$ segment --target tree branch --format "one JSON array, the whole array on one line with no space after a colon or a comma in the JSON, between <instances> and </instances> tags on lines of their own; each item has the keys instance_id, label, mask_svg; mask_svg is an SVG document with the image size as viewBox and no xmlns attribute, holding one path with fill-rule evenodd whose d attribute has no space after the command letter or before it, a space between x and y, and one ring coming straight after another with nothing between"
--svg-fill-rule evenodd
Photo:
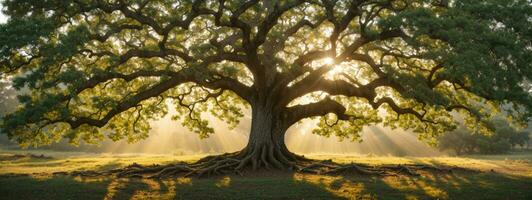
<instances>
[{"instance_id":1,"label":"tree branch","mask_svg":"<svg viewBox=\"0 0 532 200\"><path fill-rule=\"evenodd\" d=\"M337 116L339 120L350 120L355 119L360 117L351 116L345 113L346 109L344 106L328 97L320 101L313 103L302 105L298 105L286 108L286 111L285 111L288 124L293 124L303 119L317 116L321 116L325 115L329 113L333 113Z\"/></svg>"}]
</instances>

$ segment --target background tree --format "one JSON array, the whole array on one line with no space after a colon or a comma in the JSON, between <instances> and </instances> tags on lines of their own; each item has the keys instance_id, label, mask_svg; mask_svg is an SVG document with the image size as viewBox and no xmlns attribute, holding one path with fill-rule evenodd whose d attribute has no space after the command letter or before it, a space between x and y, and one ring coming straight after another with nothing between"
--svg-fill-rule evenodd
<instances>
[{"instance_id":1,"label":"background tree","mask_svg":"<svg viewBox=\"0 0 532 200\"><path fill-rule=\"evenodd\" d=\"M0 116L4 116L6 114L10 112L13 112L17 106L17 100L16 95L17 97L17 92L10 84L10 80L4 77L0 77Z\"/></svg>"},{"instance_id":2,"label":"background tree","mask_svg":"<svg viewBox=\"0 0 532 200\"><path fill-rule=\"evenodd\" d=\"M427 0L285 0L269 1L191 0L179 1L157 0L42 0L7 0L3 2L10 21L0 27L0 60L2 73L20 74L13 82L16 88L28 87L32 92L19 98L24 107L6 116L2 131L23 145L40 145L67 138L75 144L79 141L98 142L104 137L134 141L147 137L150 122L167 114L166 102L171 102L183 124L204 138L214 132L201 113L208 112L231 125L237 124L246 107L251 107L252 118L249 143L242 151L201 160L196 165L200 173L223 170L241 170L247 166L273 168L298 168L303 158L290 152L284 142L285 131L293 124L305 118L319 117L318 127L313 132L320 135L356 139L364 126L380 122L388 126L414 130L427 140L456 127L451 112L460 113L470 125L484 132L488 131L482 120L497 112L502 102L520 108L507 111L517 121L529 119L532 108L530 85L532 74L531 16L532 8L529 0L500 1L496 0L431 1Z\"/></svg>"},{"instance_id":3,"label":"background tree","mask_svg":"<svg viewBox=\"0 0 532 200\"><path fill-rule=\"evenodd\" d=\"M16 99L17 94L17 91L10 85L10 81L5 77L0 76L0 117L1 118L8 113L14 111L18 104L17 97ZM0 135L0 145L7 145L11 144L8 139L6 135ZM0 124L3 122L0 118ZM1 126L0 129L1 131Z\"/></svg>"},{"instance_id":4,"label":"background tree","mask_svg":"<svg viewBox=\"0 0 532 200\"><path fill-rule=\"evenodd\" d=\"M512 146L513 147L519 146L521 148L527 148L530 138L530 133L526 131L520 131L518 132L510 138L510 143Z\"/></svg>"},{"instance_id":5,"label":"background tree","mask_svg":"<svg viewBox=\"0 0 532 200\"><path fill-rule=\"evenodd\" d=\"M463 126L461 126L455 130L444 134L438 138L438 147L442 150L449 150L454 151L457 155L477 153L488 154L492 154L505 153L509 151L514 147L519 146L523 148L529 139L529 133L525 131L521 131L512 126L505 120L499 117L496 117L488 123L495 130L490 134L483 134L479 132L472 131Z\"/></svg>"},{"instance_id":6,"label":"background tree","mask_svg":"<svg viewBox=\"0 0 532 200\"><path fill-rule=\"evenodd\" d=\"M453 131L449 132L442 135L438 138L438 148L443 151L448 150L453 151L457 155L469 154L474 153L477 146L476 144L476 140L475 136L464 127L461 127Z\"/></svg>"}]
</instances>

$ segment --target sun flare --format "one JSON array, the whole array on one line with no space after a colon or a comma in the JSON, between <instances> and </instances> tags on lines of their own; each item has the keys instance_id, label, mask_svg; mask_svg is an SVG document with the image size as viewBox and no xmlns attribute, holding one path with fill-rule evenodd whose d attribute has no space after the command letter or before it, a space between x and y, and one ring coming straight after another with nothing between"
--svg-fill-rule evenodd
<instances>
[{"instance_id":1,"label":"sun flare","mask_svg":"<svg viewBox=\"0 0 532 200\"><path fill-rule=\"evenodd\" d=\"M322 59L322 64L326 66L328 66L332 65L332 68L325 74L325 78L328 79L335 79L339 75L346 72L345 67L346 66L342 66L341 63L336 63L334 59L334 58L329 57Z\"/></svg>"},{"instance_id":2,"label":"sun flare","mask_svg":"<svg viewBox=\"0 0 532 200\"><path fill-rule=\"evenodd\" d=\"M323 63L327 65L334 64L334 59L330 57L325 58L323 59Z\"/></svg>"}]
</instances>

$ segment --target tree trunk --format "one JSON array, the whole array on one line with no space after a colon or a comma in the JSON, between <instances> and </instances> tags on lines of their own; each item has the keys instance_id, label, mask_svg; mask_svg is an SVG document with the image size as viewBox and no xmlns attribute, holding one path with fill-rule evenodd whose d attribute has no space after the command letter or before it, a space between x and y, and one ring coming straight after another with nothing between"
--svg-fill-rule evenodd
<instances>
[{"instance_id":1,"label":"tree trunk","mask_svg":"<svg viewBox=\"0 0 532 200\"><path fill-rule=\"evenodd\" d=\"M286 146L284 139L285 133L289 125L282 117L282 112L276 111L270 106L258 104L254 104L252 107L252 121L248 144L240 153L240 158L249 158L251 166L254 170L263 167L269 169L273 168L282 169L293 168L297 160L297 156L289 151Z\"/></svg>"}]
</instances>

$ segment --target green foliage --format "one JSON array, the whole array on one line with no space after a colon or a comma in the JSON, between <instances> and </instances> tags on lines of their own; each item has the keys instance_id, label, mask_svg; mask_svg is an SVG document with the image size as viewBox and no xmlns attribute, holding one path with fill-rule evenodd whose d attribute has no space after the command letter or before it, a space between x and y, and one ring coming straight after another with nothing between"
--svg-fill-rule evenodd
<instances>
[{"instance_id":1,"label":"green foliage","mask_svg":"<svg viewBox=\"0 0 532 200\"><path fill-rule=\"evenodd\" d=\"M24 47L30 47L30 48L26 49L31 51L31 47L32 46L37 46L43 36L44 37L50 34L54 29L54 24L50 21L42 18L34 17L27 17L23 18L15 18L11 20L6 24L0 24L0 41L2 44L2 48L0 48L0 60L4 61L10 59L16 58L22 60L25 55L15 51Z\"/></svg>"},{"instance_id":2,"label":"green foliage","mask_svg":"<svg viewBox=\"0 0 532 200\"><path fill-rule=\"evenodd\" d=\"M420 134L420 138L430 142L456 127L455 117L460 115L475 132L486 134L493 132L485 120L504 110L516 124L526 122L532 115L532 29L531 21L532 5L529 0L473 0L453 1L448 5L442 5L440 1L419 0L347 1L224 1L178 1L156 0L105 1L9 0L3 2L9 21L0 26L0 72L13 76L12 85L17 89L30 90L19 96L20 108L4 117L1 131L25 146L47 144L65 138L74 144L84 141L95 143L106 137L116 140L124 139L133 142L148 136L149 122L167 115L169 106L178 113L174 118L203 138L215 133L206 112L235 128L246 109L257 103L265 104L280 117L289 115L296 98L319 92L304 101L321 102L328 97L338 104L333 109L320 112L307 110L301 118L320 117L315 134L358 140L364 126L381 122L388 127L412 130ZM310 75L327 68L321 60L332 59L335 66L322 74Z\"/></svg>"},{"instance_id":3,"label":"green foliage","mask_svg":"<svg viewBox=\"0 0 532 200\"><path fill-rule=\"evenodd\" d=\"M530 13L532 13L532 4L527 0L508 1L488 0L480 2L472 0L455 1L452 7L443 11L438 11L433 8L421 6L408 8L399 14L379 21L383 29L392 29L398 27L406 28L413 39L407 41L412 47L423 52L421 56L432 60L446 67L437 77L460 82L467 87L474 93L494 101L508 101L517 103L528 109L532 108L532 100L530 96L530 91L522 88L523 84L527 84L532 78L532 50L530 42L532 38L532 29L530 25ZM514 113L516 118L527 119L529 113ZM523 109L512 109L515 112Z\"/></svg>"}]
</instances>

